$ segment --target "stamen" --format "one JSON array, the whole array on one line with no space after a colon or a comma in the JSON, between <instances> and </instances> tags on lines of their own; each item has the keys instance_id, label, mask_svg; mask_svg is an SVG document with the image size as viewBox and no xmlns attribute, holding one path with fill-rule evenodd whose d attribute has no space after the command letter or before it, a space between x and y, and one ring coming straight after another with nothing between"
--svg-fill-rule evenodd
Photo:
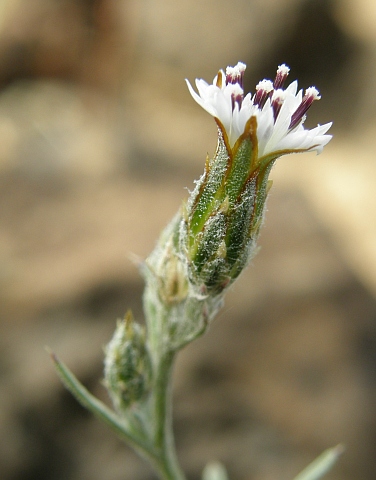
<instances>
[{"instance_id":1,"label":"stamen","mask_svg":"<svg viewBox=\"0 0 376 480\"><path fill-rule=\"evenodd\" d=\"M256 92L253 99L253 104L258 106L261 109L264 105L269 95L269 93L273 91L273 83L269 80L263 79L265 80L260 81L258 85L256 87Z\"/></svg>"},{"instance_id":2,"label":"stamen","mask_svg":"<svg viewBox=\"0 0 376 480\"><path fill-rule=\"evenodd\" d=\"M280 89L274 91L272 97L271 104L273 111L274 120L275 122L278 116L278 115L286 97L286 94L284 90Z\"/></svg>"},{"instance_id":3,"label":"stamen","mask_svg":"<svg viewBox=\"0 0 376 480\"><path fill-rule=\"evenodd\" d=\"M238 103L240 109L242 105L242 103L244 96L244 92L240 85L237 83L226 88L231 88L231 90L232 110L234 110L235 104L236 103Z\"/></svg>"},{"instance_id":4,"label":"stamen","mask_svg":"<svg viewBox=\"0 0 376 480\"><path fill-rule=\"evenodd\" d=\"M284 84L285 80L286 80L290 70L290 68L284 64L283 64L278 67L275 79L273 85L273 86L275 90L282 88Z\"/></svg>"},{"instance_id":5,"label":"stamen","mask_svg":"<svg viewBox=\"0 0 376 480\"><path fill-rule=\"evenodd\" d=\"M246 67L246 66L243 62L238 62L236 66L233 67L229 66L226 69L226 84L239 84L243 89L243 84L244 74Z\"/></svg>"},{"instance_id":6,"label":"stamen","mask_svg":"<svg viewBox=\"0 0 376 480\"><path fill-rule=\"evenodd\" d=\"M305 118L303 118L308 110L311 106L314 100L320 100L319 91L314 87L309 87L306 91L301 103L291 117L291 120L289 128L291 130L297 126Z\"/></svg>"}]
</instances>

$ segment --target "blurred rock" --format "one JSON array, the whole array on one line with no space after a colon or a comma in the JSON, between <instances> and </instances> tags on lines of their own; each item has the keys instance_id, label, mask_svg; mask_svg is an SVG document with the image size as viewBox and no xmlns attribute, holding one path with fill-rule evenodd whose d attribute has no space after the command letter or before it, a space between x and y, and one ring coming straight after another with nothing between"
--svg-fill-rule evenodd
<instances>
[{"instance_id":1,"label":"blurred rock","mask_svg":"<svg viewBox=\"0 0 376 480\"><path fill-rule=\"evenodd\" d=\"M98 91L85 89L56 80L19 81L5 90L0 96L0 133L2 141L0 148L0 168L4 173L11 172L46 182L58 181L59 177L87 175L97 177L101 177L115 170L120 154L124 155L126 129L124 124L123 139L116 128L116 117L111 100L100 95Z\"/></svg>"},{"instance_id":2,"label":"blurred rock","mask_svg":"<svg viewBox=\"0 0 376 480\"><path fill-rule=\"evenodd\" d=\"M83 0L79 1L71 0L52 1L48 0L36 0L31 3L27 0L15 0L11 2L4 1L1 3L0 44L0 81L4 86L18 78L43 77L51 77L84 83L105 89L110 93L119 93L119 82L127 69L131 50L133 27L132 5L127 2L115 2L111 0Z\"/></svg>"}]
</instances>

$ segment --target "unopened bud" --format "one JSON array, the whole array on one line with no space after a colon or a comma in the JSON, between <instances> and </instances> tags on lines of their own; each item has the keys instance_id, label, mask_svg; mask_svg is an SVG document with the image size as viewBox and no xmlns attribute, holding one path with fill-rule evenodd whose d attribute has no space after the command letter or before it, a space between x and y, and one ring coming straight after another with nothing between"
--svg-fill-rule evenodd
<instances>
[{"instance_id":1,"label":"unopened bud","mask_svg":"<svg viewBox=\"0 0 376 480\"><path fill-rule=\"evenodd\" d=\"M145 342L145 333L143 328L133 320L132 312L128 312L124 320L118 322L114 335L110 342L106 347L105 366L104 372L106 385L115 406L120 411L124 411L132 405L146 397L150 389L151 379L151 366L149 354Z\"/></svg>"}]
</instances>

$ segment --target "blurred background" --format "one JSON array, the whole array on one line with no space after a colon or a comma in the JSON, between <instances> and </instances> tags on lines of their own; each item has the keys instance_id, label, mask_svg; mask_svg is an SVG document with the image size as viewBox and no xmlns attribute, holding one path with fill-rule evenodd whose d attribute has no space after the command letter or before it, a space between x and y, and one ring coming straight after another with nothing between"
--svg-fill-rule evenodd
<instances>
[{"instance_id":1,"label":"blurred background","mask_svg":"<svg viewBox=\"0 0 376 480\"><path fill-rule=\"evenodd\" d=\"M261 251L227 296L226 306L205 336L181 352L175 373L175 423L178 454L190 480L198 480L206 462L217 459L226 464L231 480L289 480L324 449L342 442L348 449L327 480L374 479L376 474L376 323L376 114L376 3L372 0L36 0L0 0L0 479L5 480L155 480L153 472L103 425L89 415L63 390L43 346L50 345L92 392L108 403L102 379L103 347L112 335L116 322L129 307L142 322L141 298L143 283L130 255L144 258L152 251L156 238L202 172L206 152L213 153L216 145L216 123L190 98L183 78L211 80L219 69L242 61L247 63L246 84L250 91L261 78L273 78L278 64L287 63L303 89L315 84L323 98L312 107L307 123L310 127L333 120L333 140L319 157L309 154L282 158L271 174L274 181L268 204L267 219L260 238Z\"/></svg>"}]
</instances>

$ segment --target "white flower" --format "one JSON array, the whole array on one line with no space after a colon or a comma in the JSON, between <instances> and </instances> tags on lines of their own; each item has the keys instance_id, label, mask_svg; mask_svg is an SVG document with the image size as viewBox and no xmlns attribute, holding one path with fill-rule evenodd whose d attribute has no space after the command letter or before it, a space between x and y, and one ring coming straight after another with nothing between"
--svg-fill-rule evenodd
<instances>
[{"instance_id":1,"label":"white flower","mask_svg":"<svg viewBox=\"0 0 376 480\"><path fill-rule=\"evenodd\" d=\"M197 94L187 79L186 81L190 92L195 101L215 118L226 135L231 149L237 140L244 132L248 120L252 117L256 118L257 124L258 156L262 157L272 154L292 153L296 151L315 151L319 154L333 136L325 134L333 124L330 123L308 130L303 127L307 111L315 100L320 99L319 93L315 87L311 87L306 90L304 96L302 90L297 93L297 81L292 82L285 90L283 86L290 69L285 65L279 65L274 82L267 80L263 80L256 86L256 92L253 96L249 93L244 96L243 83L243 78L246 65L240 62L234 67L227 67L226 74L221 69L213 80L213 84L209 84L202 79L196 79Z\"/></svg>"}]
</instances>

